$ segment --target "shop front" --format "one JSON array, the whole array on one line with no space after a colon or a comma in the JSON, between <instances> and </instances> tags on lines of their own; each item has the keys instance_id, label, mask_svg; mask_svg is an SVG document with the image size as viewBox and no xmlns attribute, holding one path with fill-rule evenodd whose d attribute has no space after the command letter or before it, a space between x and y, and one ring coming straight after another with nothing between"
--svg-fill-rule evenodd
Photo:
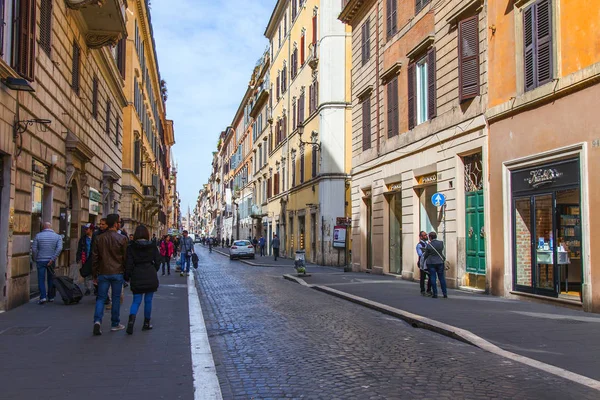
<instances>
[{"instance_id":1,"label":"shop front","mask_svg":"<svg viewBox=\"0 0 600 400\"><path fill-rule=\"evenodd\" d=\"M583 302L584 269L582 251L582 227L580 159L577 157L510 171L512 217L513 291Z\"/></svg>"}]
</instances>

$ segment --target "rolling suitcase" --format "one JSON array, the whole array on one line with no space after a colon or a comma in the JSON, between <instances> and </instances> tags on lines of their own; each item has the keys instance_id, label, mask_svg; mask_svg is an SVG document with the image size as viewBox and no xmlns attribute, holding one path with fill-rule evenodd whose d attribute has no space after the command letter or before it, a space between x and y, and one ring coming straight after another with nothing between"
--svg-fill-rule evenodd
<instances>
[{"instance_id":1,"label":"rolling suitcase","mask_svg":"<svg viewBox=\"0 0 600 400\"><path fill-rule=\"evenodd\" d=\"M60 294L64 304L66 305L75 304L79 303L83 296L83 294L79 286L74 283L72 279L66 276L54 276L53 279L54 286Z\"/></svg>"}]
</instances>

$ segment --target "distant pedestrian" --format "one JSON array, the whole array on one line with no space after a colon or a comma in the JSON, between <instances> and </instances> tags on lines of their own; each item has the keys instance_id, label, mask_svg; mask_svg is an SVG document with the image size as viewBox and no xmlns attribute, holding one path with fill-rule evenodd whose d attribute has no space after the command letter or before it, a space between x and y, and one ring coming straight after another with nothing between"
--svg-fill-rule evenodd
<instances>
[{"instance_id":1,"label":"distant pedestrian","mask_svg":"<svg viewBox=\"0 0 600 400\"><path fill-rule=\"evenodd\" d=\"M111 288L112 294L111 331L118 331L126 328L120 322L120 299L124 281L125 261L128 239L117 232L120 218L118 214L109 214L107 218L108 231L98 237L94 246L92 254L93 260L93 275L98 283L98 295L95 308L93 333L97 336L102 334L101 327L102 319L104 312L104 304L107 297L109 288Z\"/></svg>"},{"instance_id":2,"label":"distant pedestrian","mask_svg":"<svg viewBox=\"0 0 600 400\"><path fill-rule=\"evenodd\" d=\"M104 233L108 230L108 227L106 223L106 218L100 218L99 223L92 236L92 253L93 255L93 250L98 236ZM94 287L94 295L98 296L97 295L98 291L97 289L98 285L97 286L97 281L93 279L93 274L92 276ZM107 296L106 302L110 305L110 300Z\"/></svg>"},{"instance_id":3,"label":"distant pedestrian","mask_svg":"<svg viewBox=\"0 0 600 400\"><path fill-rule=\"evenodd\" d=\"M426 296L431 296L431 279L428 273L426 265L424 261L423 255L428 242L428 236L425 231L421 231L419 235L419 242L416 247L416 251L418 256L418 264L420 275L420 285L421 295ZM427 292L425 289L425 281L427 277Z\"/></svg>"},{"instance_id":4,"label":"distant pedestrian","mask_svg":"<svg viewBox=\"0 0 600 400\"><path fill-rule=\"evenodd\" d=\"M221 238L221 246L224 247L225 247L225 239L223 238Z\"/></svg>"},{"instance_id":5,"label":"distant pedestrian","mask_svg":"<svg viewBox=\"0 0 600 400\"><path fill-rule=\"evenodd\" d=\"M253 238L252 243L254 248L254 252L256 255L258 248L258 241L256 237L254 237L254 240Z\"/></svg>"},{"instance_id":6,"label":"distant pedestrian","mask_svg":"<svg viewBox=\"0 0 600 400\"><path fill-rule=\"evenodd\" d=\"M429 242L426 247L423 256L429 272L433 294L432 298L438 298L437 293L437 284L436 280L439 276L440 284L442 289L443 297L447 299L447 290L445 276L445 257L442 255L444 251L444 242L437 240L437 234L434 232L429 232Z\"/></svg>"},{"instance_id":7,"label":"distant pedestrian","mask_svg":"<svg viewBox=\"0 0 600 400\"><path fill-rule=\"evenodd\" d=\"M36 263L38 275L38 285L40 293L38 304L45 304L47 301L54 302L55 292L52 279L53 277L53 268L62 250L62 237L54 232L50 222L43 223L43 230L35 236L32 246L33 259ZM48 292L46 292L46 279L48 284Z\"/></svg>"},{"instance_id":8,"label":"distant pedestrian","mask_svg":"<svg viewBox=\"0 0 600 400\"><path fill-rule=\"evenodd\" d=\"M144 322L142 330L148 330L152 329L151 321L152 303L154 292L156 292L159 286L159 281L157 275L161 261L159 252L157 246L149 238L149 233L147 228L143 225L139 225L136 229L134 236L134 240L129 245L127 249L126 259L125 280L129 281L133 296L133 300L130 311L127 328L127 333L132 335L137 313L141 304L143 297L144 303Z\"/></svg>"},{"instance_id":9,"label":"distant pedestrian","mask_svg":"<svg viewBox=\"0 0 600 400\"><path fill-rule=\"evenodd\" d=\"M258 242L260 249L260 253L261 257L265 255L265 240L262 234Z\"/></svg>"},{"instance_id":10,"label":"distant pedestrian","mask_svg":"<svg viewBox=\"0 0 600 400\"><path fill-rule=\"evenodd\" d=\"M276 234L275 233L272 241L272 245L274 256L274 261L277 261L277 259L279 256L280 240Z\"/></svg>"},{"instance_id":11,"label":"distant pedestrian","mask_svg":"<svg viewBox=\"0 0 600 400\"><path fill-rule=\"evenodd\" d=\"M230 242L229 238L226 238L226 247L229 247L230 246Z\"/></svg>"},{"instance_id":12,"label":"distant pedestrian","mask_svg":"<svg viewBox=\"0 0 600 400\"><path fill-rule=\"evenodd\" d=\"M189 277L190 266L192 253L196 252L195 251L194 246L192 238L188 236L188 231L184 230L180 245L181 254L180 263L181 261L181 266L180 276L184 277L184 274Z\"/></svg>"},{"instance_id":13,"label":"distant pedestrian","mask_svg":"<svg viewBox=\"0 0 600 400\"><path fill-rule=\"evenodd\" d=\"M129 241L133 241L134 239L134 235L133 234L129 234Z\"/></svg>"},{"instance_id":14,"label":"distant pedestrian","mask_svg":"<svg viewBox=\"0 0 600 400\"><path fill-rule=\"evenodd\" d=\"M92 265L92 248L93 232L94 228L93 225L88 223L89 224L84 225L84 235L80 238L76 255L76 262L81 263L80 274L84 279L85 291L84 295L89 296L93 288Z\"/></svg>"},{"instance_id":15,"label":"distant pedestrian","mask_svg":"<svg viewBox=\"0 0 600 400\"><path fill-rule=\"evenodd\" d=\"M173 255L174 251L174 246L171 240L170 235L166 235L163 239L160 244L160 254L162 257L161 263L162 267L162 276L166 275L165 274L165 265L167 270L168 275L170 275L170 260Z\"/></svg>"},{"instance_id":16,"label":"distant pedestrian","mask_svg":"<svg viewBox=\"0 0 600 400\"><path fill-rule=\"evenodd\" d=\"M179 251L180 243L180 241L179 236L175 236L174 240L173 238L174 252L173 257L176 257Z\"/></svg>"}]
</instances>

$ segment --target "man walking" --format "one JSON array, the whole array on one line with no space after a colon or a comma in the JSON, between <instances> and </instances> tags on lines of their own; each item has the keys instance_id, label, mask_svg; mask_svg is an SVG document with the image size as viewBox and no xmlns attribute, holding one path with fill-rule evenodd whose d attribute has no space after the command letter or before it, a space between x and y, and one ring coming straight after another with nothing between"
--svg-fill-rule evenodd
<instances>
[{"instance_id":1,"label":"man walking","mask_svg":"<svg viewBox=\"0 0 600 400\"><path fill-rule=\"evenodd\" d=\"M189 276L191 257L195 251L193 241L188 235L188 231L184 230L180 245L181 253L180 264L181 262L181 269L180 276L185 276L183 275Z\"/></svg>"},{"instance_id":2,"label":"man walking","mask_svg":"<svg viewBox=\"0 0 600 400\"><path fill-rule=\"evenodd\" d=\"M38 304L42 305L48 301L53 302L55 294L54 287L52 279L54 275L52 269L62 250L62 240L61 236L55 233L50 222L43 223L43 230L35 236L32 247L33 259L36 262L38 274L38 285L40 293ZM48 283L48 294L46 291L46 278Z\"/></svg>"},{"instance_id":3,"label":"man walking","mask_svg":"<svg viewBox=\"0 0 600 400\"><path fill-rule=\"evenodd\" d=\"M260 249L260 253L261 257L265 255L265 240L262 234L258 242Z\"/></svg>"},{"instance_id":4,"label":"man walking","mask_svg":"<svg viewBox=\"0 0 600 400\"><path fill-rule=\"evenodd\" d=\"M85 280L85 295L87 296L91 294L91 288L93 287L92 268L92 251L93 225L88 223L89 224L84 225L84 235L80 238L76 255L76 262L81 263L80 274Z\"/></svg>"},{"instance_id":5,"label":"man walking","mask_svg":"<svg viewBox=\"0 0 600 400\"><path fill-rule=\"evenodd\" d=\"M442 289L443 297L447 299L447 290L445 276L445 257L442 255L444 250L444 242L437 240L437 234L434 232L430 232L429 235L430 242L426 246L423 256L429 272L433 294L432 298L438 298L437 293L437 286L436 277L439 277L440 283Z\"/></svg>"},{"instance_id":6,"label":"man walking","mask_svg":"<svg viewBox=\"0 0 600 400\"><path fill-rule=\"evenodd\" d=\"M431 279L428 274L427 269L423 257L424 251L427 246L428 236L425 231L421 231L419 235L419 242L416 247L418 258L418 265L420 273L420 285L421 295L426 296L431 296ZM427 291L425 291L425 280L427 277Z\"/></svg>"},{"instance_id":7,"label":"man walking","mask_svg":"<svg viewBox=\"0 0 600 400\"><path fill-rule=\"evenodd\" d=\"M280 240L276 234L275 233L272 241L272 245L274 256L274 261L277 261L277 259L279 256Z\"/></svg>"},{"instance_id":8,"label":"man walking","mask_svg":"<svg viewBox=\"0 0 600 400\"><path fill-rule=\"evenodd\" d=\"M104 305L110 288L112 292L111 331L118 331L126 328L120 323L120 314L121 294L124 282L125 260L128 238L118 233L119 221L120 218L118 214L109 214L106 220L108 231L98 237L94 246L92 254L93 262L93 275L98 283L98 295L95 309L93 334L97 336L102 334L101 327L102 319L104 312Z\"/></svg>"}]
</instances>

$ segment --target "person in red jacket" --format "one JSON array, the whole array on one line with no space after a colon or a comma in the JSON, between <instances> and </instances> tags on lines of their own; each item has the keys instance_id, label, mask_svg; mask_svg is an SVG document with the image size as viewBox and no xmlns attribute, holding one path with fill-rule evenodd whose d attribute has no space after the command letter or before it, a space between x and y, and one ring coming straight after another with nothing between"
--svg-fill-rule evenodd
<instances>
[{"instance_id":1,"label":"person in red jacket","mask_svg":"<svg viewBox=\"0 0 600 400\"><path fill-rule=\"evenodd\" d=\"M165 274L165 264L169 276L170 274L170 260L174 253L174 246L170 235L166 235L160 243L160 254L162 258L161 267L162 265L162 276L166 275Z\"/></svg>"}]
</instances>

